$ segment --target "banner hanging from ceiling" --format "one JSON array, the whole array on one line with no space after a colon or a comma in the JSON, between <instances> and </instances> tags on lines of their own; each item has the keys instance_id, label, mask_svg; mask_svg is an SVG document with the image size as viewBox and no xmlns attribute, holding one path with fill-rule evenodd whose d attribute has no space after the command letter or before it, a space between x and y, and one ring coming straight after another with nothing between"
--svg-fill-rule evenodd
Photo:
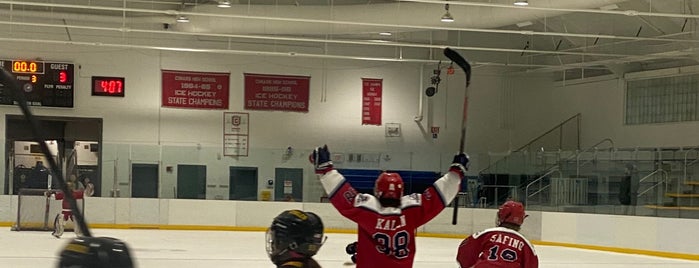
<instances>
[{"instance_id":1,"label":"banner hanging from ceiling","mask_svg":"<svg viewBox=\"0 0 699 268\"><path fill-rule=\"evenodd\" d=\"M167 107L190 108L213 109L228 109L229 105L229 89L230 73L199 72L168 70L161 70L162 76L162 106Z\"/></svg>"},{"instance_id":2,"label":"banner hanging from ceiling","mask_svg":"<svg viewBox=\"0 0 699 268\"><path fill-rule=\"evenodd\" d=\"M287 112L308 112L309 102L309 98L310 76L273 75L244 73L245 86L244 107L247 110L289 111Z\"/></svg>"},{"instance_id":3,"label":"banner hanging from ceiling","mask_svg":"<svg viewBox=\"0 0 699 268\"><path fill-rule=\"evenodd\" d=\"M382 115L382 79L366 78L362 78L362 125L381 125Z\"/></svg>"}]
</instances>

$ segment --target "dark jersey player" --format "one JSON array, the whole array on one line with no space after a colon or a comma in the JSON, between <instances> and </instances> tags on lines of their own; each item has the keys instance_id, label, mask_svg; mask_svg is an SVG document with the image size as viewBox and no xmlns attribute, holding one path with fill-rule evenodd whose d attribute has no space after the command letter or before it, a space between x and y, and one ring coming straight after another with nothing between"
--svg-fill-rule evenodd
<instances>
[{"instance_id":1,"label":"dark jersey player","mask_svg":"<svg viewBox=\"0 0 699 268\"><path fill-rule=\"evenodd\" d=\"M499 209L497 213L496 226L498 227L488 229L474 234L465 239L458 248L457 257L457 261L461 268L538 268L538 257L533 247L527 239L518 232L526 216L523 205L521 203L513 201L506 201Z\"/></svg>"},{"instance_id":2,"label":"dark jersey player","mask_svg":"<svg viewBox=\"0 0 699 268\"><path fill-rule=\"evenodd\" d=\"M320 180L334 207L345 217L357 223L358 227L358 237L356 249L356 264L358 268L405 268L412 267L415 254L415 245L416 229L438 215L457 194L469 160L465 154L457 154L448 172L436 181L421 194L414 194L403 196L404 185L401 177L396 173L385 172L380 175L375 182L374 195L358 193L333 166L327 146L316 148L309 158L315 167L317 174L321 175Z\"/></svg>"},{"instance_id":3,"label":"dark jersey player","mask_svg":"<svg viewBox=\"0 0 699 268\"><path fill-rule=\"evenodd\" d=\"M319 268L321 267L312 257L318 252L324 241L324 235L323 224L320 218L315 213L296 210L287 210L275 217L266 234L266 249L271 261L279 268Z\"/></svg>"}]
</instances>

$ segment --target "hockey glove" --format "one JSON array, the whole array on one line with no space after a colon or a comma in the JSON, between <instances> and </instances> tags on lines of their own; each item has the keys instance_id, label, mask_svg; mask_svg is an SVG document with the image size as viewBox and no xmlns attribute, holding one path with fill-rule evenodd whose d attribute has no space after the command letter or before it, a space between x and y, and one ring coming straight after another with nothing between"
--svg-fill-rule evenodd
<instances>
[{"instance_id":1,"label":"hockey glove","mask_svg":"<svg viewBox=\"0 0 699 268\"><path fill-rule=\"evenodd\" d=\"M463 153L459 154L455 155L452 163L450 167L449 171L453 171L459 173L462 178L464 177L469 166L469 156Z\"/></svg>"},{"instance_id":2,"label":"hockey glove","mask_svg":"<svg viewBox=\"0 0 699 268\"><path fill-rule=\"evenodd\" d=\"M316 175L317 174L322 175L330 171L334 168L331 160L330 159L330 153L326 144L322 147L316 147L309 157L310 162L314 165Z\"/></svg>"}]
</instances>

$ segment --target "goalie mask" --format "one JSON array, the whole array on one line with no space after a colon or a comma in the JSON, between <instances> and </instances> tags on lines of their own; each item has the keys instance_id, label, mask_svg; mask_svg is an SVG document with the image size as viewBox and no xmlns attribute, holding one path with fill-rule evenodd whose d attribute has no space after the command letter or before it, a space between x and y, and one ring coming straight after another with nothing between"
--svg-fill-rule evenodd
<instances>
[{"instance_id":1,"label":"goalie mask","mask_svg":"<svg viewBox=\"0 0 699 268\"><path fill-rule=\"evenodd\" d=\"M402 179L398 173L384 172L380 174L375 183L374 192L375 196L380 199L400 199L403 195L403 191L404 185Z\"/></svg>"},{"instance_id":2,"label":"goalie mask","mask_svg":"<svg viewBox=\"0 0 699 268\"><path fill-rule=\"evenodd\" d=\"M513 225L520 226L522 225L524 220L527 215L525 213L524 207L521 202L511 201L507 201L502 205L501 205L497 213L496 226L500 226L504 223L508 223Z\"/></svg>"},{"instance_id":3,"label":"goalie mask","mask_svg":"<svg viewBox=\"0 0 699 268\"><path fill-rule=\"evenodd\" d=\"M106 237L78 237L70 241L63 249L60 253L60 259L59 268L133 268L134 266L127 245L122 241L114 238Z\"/></svg>"},{"instance_id":4,"label":"goalie mask","mask_svg":"<svg viewBox=\"0 0 699 268\"><path fill-rule=\"evenodd\" d=\"M315 213L296 210L287 210L276 216L266 234L266 249L269 256L273 263L277 265L289 260L299 260L312 257L317 253L324 242L324 233L322 220Z\"/></svg>"}]
</instances>

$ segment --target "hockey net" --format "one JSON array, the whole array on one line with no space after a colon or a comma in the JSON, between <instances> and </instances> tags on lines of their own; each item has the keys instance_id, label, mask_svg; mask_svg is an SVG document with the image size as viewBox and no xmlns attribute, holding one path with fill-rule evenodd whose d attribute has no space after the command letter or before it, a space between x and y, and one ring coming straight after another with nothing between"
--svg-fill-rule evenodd
<instances>
[{"instance_id":1,"label":"hockey net","mask_svg":"<svg viewBox=\"0 0 699 268\"><path fill-rule=\"evenodd\" d=\"M12 226L11 230L16 231L54 231L54 218L62 211L62 200L56 200L51 194L56 192L56 190L36 189L21 188L18 192L16 211L16 218L15 222ZM66 225L66 231L72 230L72 222L69 221ZM83 208L83 199L76 200L79 207Z\"/></svg>"}]
</instances>

